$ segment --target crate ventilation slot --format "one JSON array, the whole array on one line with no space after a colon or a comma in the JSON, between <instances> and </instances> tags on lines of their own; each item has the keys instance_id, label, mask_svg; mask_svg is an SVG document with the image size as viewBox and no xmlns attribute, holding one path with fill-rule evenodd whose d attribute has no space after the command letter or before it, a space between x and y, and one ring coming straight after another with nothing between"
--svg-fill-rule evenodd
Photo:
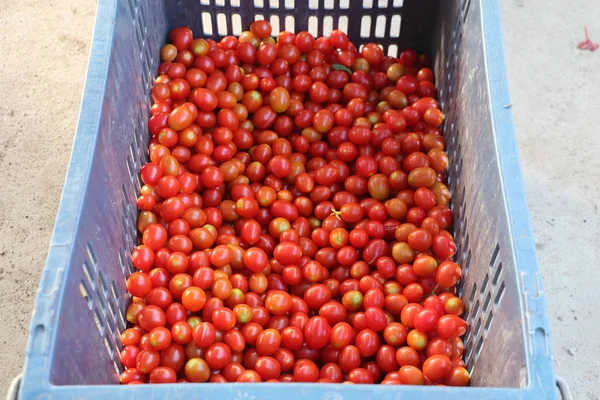
<instances>
[{"instance_id":1,"label":"crate ventilation slot","mask_svg":"<svg viewBox=\"0 0 600 400\"><path fill-rule=\"evenodd\" d=\"M396 42L400 36L402 0L357 0L355 6L348 0L251 0L243 3L239 0L198 0L201 7L199 14L202 35L216 40L227 35L238 35L250 22L264 19L272 24L272 36L277 36L283 29L296 32L305 30L316 36L329 35L333 29L339 29L347 33L351 26L354 42L359 46L374 39L383 48L385 55L398 56L400 50ZM293 12L301 6L307 17L296 20L297 15ZM365 16L354 11L359 8L364 10ZM249 13L238 13L238 8Z\"/></svg>"}]
</instances>

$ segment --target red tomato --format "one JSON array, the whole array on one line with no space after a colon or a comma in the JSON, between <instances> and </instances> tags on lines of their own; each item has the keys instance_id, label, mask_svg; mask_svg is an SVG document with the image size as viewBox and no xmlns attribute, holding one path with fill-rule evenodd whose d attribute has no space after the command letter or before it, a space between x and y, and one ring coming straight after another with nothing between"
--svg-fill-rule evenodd
<instances>
[{"instance_id":1,"label":"red tomato","mask_svg":"<svg viewBox=\"0 0 600 400\"><path fill-rule=\"evenodd\" d=\"M196 38L188 27L173 28L160 52L161 63L151 91L149 162L140 169L142 187L135 204L140 211L136 225L142 238L130 255L134 269L125 284L133 299L124 316L133 326L122 333L121 361L126 370L119 378L123 384L189 382L331 382L466 386L471 381L464 363L465 303L454 294L462 276L461 265L452 261L458 249L451 233L454 215L447 180L450 163L441 129L445 116L436 99L437 92L428 57L407 49L397 58L386 56L378 45L366 42L359 51L344 32L335 29L328 37L315 38L309 32L281 32L275 38L270 23L259 19L237 37L227 36L218 41Z\"/></svg>"}]
</instances>

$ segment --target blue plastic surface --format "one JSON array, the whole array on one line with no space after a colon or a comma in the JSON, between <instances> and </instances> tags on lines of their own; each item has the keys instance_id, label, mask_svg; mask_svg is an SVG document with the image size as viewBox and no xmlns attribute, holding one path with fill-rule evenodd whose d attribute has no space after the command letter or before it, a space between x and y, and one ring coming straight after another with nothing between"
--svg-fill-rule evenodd
<instances>
[{"instance_id":1,"label":"blue plastic surface","mask_svg":"<svg viewBox=\"0 0 600 400\"><path fill-rule=\"evenodd\" d=\"M32 320L20 398L59 398L122 399L136 397L163 399L195 398L236 399L434 399L556 399L556 394L545 301L541 285L513 129L503 55L498 0L432 1L367 1L372 7L364 9L363 1L325 0L278 0L279 8L271 8L272 0L261 2L226 0L100 0L81 111L69 169ZM191 25L196 36L207 35L206 20L211 20L213 38L239 32L236 23L247 24L260 14L283 26L293 17L296 31L307 29L327 34L328 23L349 27L351 39L357 43L380 42L392 52L409 45L432 54L440 88L440 102L446 114L445 133L453 168L449 172L455 216L455 235L459 249L457 259L464 267L464 281L461 288L467 305L466 359L474 387L460 388L358 385L272 384L191 384L118 386L120 344L117 336L126 327L123 315L129 300L125 287L125 278L132 269L129 254L137 240L135 199L140 186L138 172L146 155L149 94L160 48L170 28L181 25ZM399 20L393 15L402 15L401 37L397 39L389 25ZM365 38L360 35L365 16L372 18Z\"/></svg>"}]
</instances>

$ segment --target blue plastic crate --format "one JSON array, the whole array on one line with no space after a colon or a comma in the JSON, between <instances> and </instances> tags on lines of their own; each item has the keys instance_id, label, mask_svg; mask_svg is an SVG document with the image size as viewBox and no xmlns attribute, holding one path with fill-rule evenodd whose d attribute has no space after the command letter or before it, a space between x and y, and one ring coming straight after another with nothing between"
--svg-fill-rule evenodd
<instances>
[{"instance_id":1,"label":"blue plastic crate","mask_svg":"<svg viewBox=\"0 0 600 400\"><path fill-rule=\"evenodd\" d=\"M505 70L497 0L366 0L100 0L77 133L58 216L32 319L24 375L20 390L20 398L142 398L286 399L552 399L557 398L545 304L515 142ZM138 172L146 156L150 90L158 63L159 51L171 27L189 25L196 35L215 38L239 33L242 27L263 16L279 30L309 30L314 34L328 34L332 26L345 29L355 43L380 42L393 56L403 47L414 47L432 56L440 89L440 102L447 116L445 131L451 163L449 182L453 197L458 258L465 271L461 288L467 307L466 359L474 387L462 388L318 384L191 384L119 386L119 333L125 329L124 312L129 301L124 283L132 268L129 254L137 240L135 199L140 187Z\"/></svg>"}]
</instances>

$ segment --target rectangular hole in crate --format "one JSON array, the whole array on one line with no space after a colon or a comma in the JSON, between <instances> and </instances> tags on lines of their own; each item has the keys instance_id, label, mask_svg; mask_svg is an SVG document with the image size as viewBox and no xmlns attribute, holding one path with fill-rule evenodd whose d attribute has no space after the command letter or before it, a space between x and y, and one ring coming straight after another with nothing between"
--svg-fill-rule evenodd
<instances>
[{"instance_id":1,"label":"rectangular hole in crate","mask_svg":"<svg viewBox=\"0 0 600 400\"><path fill-rule=\"evenodd\" d=\"M269 7L272 9L278 9L279 7L279 0L269 0Z\"/></svg>"},{"instance_id":2,"label":"rectangular hole in crate","mask_svg":"<svg viewBox=\"0 0 600 400\"><path fill-rule=\"evenodd\" d=\"M139 129L138 127L134 125L132 131L134 133L133 136L133 144L134 148L139 150L141 148L139 140L140 135L136 133L140 130ZM134 124L134 120L132 116L132 124ZM135 158L139 159L139 156Z\"/></svg>"},{"instance_id":3,"label":"rectangular hole in crate","mask_svg":"<svg viewBox=\"0 0 600 400\"><path fill-rule=\"evenodd\" d=\"M127 275L133 273L134 269L133 264L132 266L131 260L129 256L129 253L124 251L122 247L120 250L121 251L123 255L122 256L124 264L124 269ZM122 243L126 245L125 241L125 239Z\"/></svg>"},{"instance_id":4,"label":"rectangular hole in crate","mask_svg":"<svg viewBox=\"0 0 600 400\"><path fill-rule=\"evenodd\" d=\"M319 5L319 0L309 0L308 8L312 10L314 10L318 9Z\"/></svg>"},{"instance_id":5,"label":"rectangular hole in crate","mask_svg":"<svg viewBox=\"0 0 600 400\"><path fill-rule=\"evenodd\" d=\"M490 267L493 267L496 263L499 253L500 249L500 245L498 244L496 244L496 246L492 254L492 256L490 262Z\"/></svg>"},{"instance_id":6,"label":"rectangular hole in crate","mask_svg":"<svg viewBox=\"0 0 600 400\"><path fill-rule=\"evenodd\" d=\"M460 183L460 182L462 174L463 160L461 156L457 168L457 174L456 172L457 178L457 187ZM460 144L459 146L458 151L459 155L461 153L460 148Z\"/></svg>"},{"instance_id":7,"label":"rectangular hole in crate","mask_svg":"<svg viewBox=\"0 0 600 400\"><path fill-rule=\"evenodd\" d=\"M467 343L468 342L470 337L471 337L471 325L467 324L467 332L466 330L465 335L463 338L463 342ZM469 314L471 310L467 307L466 306L465 311L460 317L466 321L469 319Z\"/></svg>"},{"instance_id":8,"label":"rectangular hole in crate","mask_svg":"<svg viewBox=\"0 0 600 400\"><path fill-rule=\"evenodd\" d=\"M124 201L123 200L121 205L122 207L122 221L125 231L128 230L129 226L128 217L127 218L128 212L127 203Z\"/></svg>"},{"instance_id":9,"label":"rectangular hole in crate","mask_svg":"<svg viewBox=\"0 0 600 400\"><path fill-rule=\"evenodd\" d=\"M324 0L324 7L325 9L330 10L334 8L334 0Z\"/></svg>"},{"instance_id":10,"label":"rectangular hole in crate","mask_svg":"<svg viewBox=\"0 0 600 400\"><path fill-rule=\"evenodd\" d=\"M459 208L459 214L463 216L464 212L466 204L466 188L463 187L461 198L461 202Z\"/></svg>"},{"instance_id":11,"label":"rectangular hole in crate","mask_svg":"<svg viewBox=\"0 0 600 400\"><path fill-rule=\"evenodd\" d=\"M201 18L202 22L202 27L204 35L208 35L209 36L213 34L213 30L211 18L211 14L208 12L202 12Z\"/></svg>"},{"instance_id":12,"label":"rectangular hole in crate","mask_svg":"<svg viewBox=\"0 0 600 400\"><path fill-rule=\"evenodd\" d=\"M462 217L461 224L460 241L463 242L466 236L468 219L466 218L468 217L464 217L463 219Z\"/></svg>"},{"instance_id":13,"label":"rectangular hole in crate","mask_svg":"<svg viewBox=\"0 0 600 400\"><path fill-rule=\"evenodd\" d=\"M82 265L82 269L90 287L90 288L94 288L95 286L94 280L92 277L92 267L90 266L88 261L85 261Z\"/></svg>"},{"instance_id":14,"label":"rectangular hole in crate","mask_svg":"<svg viewBox=\"0 0 600 400\"><path fill-rule=\"evenodd\" d=\"M116 314L118 319L118 321L117 319L119 326L119 330L120 332L124 331L127 327L127 323L128 323L125 319L124 314L125 310L121 311L120 308L116 308L120 311Z\"/></svg>"},{"instance_id":15,"label":"rectangular hole in crate","mask_svg":"<svg viewBox=\"0 0 600 400\"><path fill-rule=\"evenodd\" d=\"M232 27L232 31L233 35L239 36L242 31L242 20L240 14L233 14L231 18Z\"/></svg>"},{"instance_id":16,"label":"rectangular hole in crate","mask_svg":"<svg viewBox=\"0 0 600 400\"><path fill-rule=\"evenodd\" d=\"M451 77L447 84L448 85L448 89L447 93L448 101L447 100L448 106L448 112L449 112L455 101L455 96L453 95L455 87L454 83L454 79L455 75L453 72L452 77Z\"/></svg>"},{"instance_id":17,"label":"rectangular hole in crate","mask_svg":"<svg viewBox=\"0 0 600 400\"><path fill-rule=\"evenodd\" d=\"M450 46L448 49L448 53L446 57L446 66L445 70L447 71L449 69L450 65L452 52L452 48Z\"/></svg>"},{"instance_id":18,"label":"rectangular hole in crate","mask_svg":"<svg viewBox=\"0 0 600 400\"><path fill-rule=\"evenodd\" d=\"M111 337L115 337L116 336L115 331L116 333L116 325L114 319L115 318L110 315L111 314L105 313L106 317L106 323L105 325L107 329L106 330L106 334Z\"/></svg>"},{"instance_id":19,"label":"rectangular hole in crate","mask_svg":"<svg viewBox=\"0 0 600 400\"><path fill-rule=\"evenodd\" d=\"M97 308L94 308L93 313L95 323L97 328L101 335L104 335L105 325L104 327L104 322Z\"/></svg>"},{"instance_id":20,"label":"rectangular hole in crate","mask_svg":"<svg viewBox=\"0 0 600 400\"><path fill-rule=\"evenodd\" d=\"M472 346L465 346L463 357L465 362L469 365L470 365L470 357L473 351ZM469 341L467 340L463 341L466 343ZM466 335L465 338L466 340ZM469 338L470 340L470 337Z\"/></svg>"},{"instance_id":21,"label":"rectangular hole in crate","mask_svg":"<svg viewBox=\"0 0 600 400\"><path fill-rule=\"evenodd\" d=\"M111 330L116 331L120 331L121 326L120 328L116 326L118 321L119 321L117 316L120 312L114 300L115 299L110 298L109 300L108 298L108 308L110 319L114 322L115 328Z\"/></svg>"},{"instance_id":22,"label":"rectangular hole in crate","mask_svg":"<svg viewBox=\"0 0 600 400\"><path fill-rule=\"evenodd\" d=\"M146 131L147 125L147 119L149 116L147 111L150 107L149 100L140 102L139 107L135 109L137 118L136 135L134 135L139 137L137 138L143 137ZM135 147L139 149L142 146ZM143 97L149 97L148 95Z\"/></svg>"},{"instance_id":23,"label":"rectangular hole in crate","mask_svg":"<svg viewBox=\"0 0 600 400\"><path fill-rule=\"evenodd\" d=\"M392 44L388 46L388 48L387 55L393 57L397 57L399 52L399 49L397 45L396 44Z\"/></svg>"},{"instance_id":24,"label":"rectangular hole in crate","mask_svg":"<svg viewBox=\"0 0 600 400\"><path fill-rule=\"evenodd\" d=\"M89 309L92 309L93 306L92 299L89 293L90 293L90 289L86 286L86 282L83 280L78 284L80 294L87 303Z\"/></svg>"},{"instance_id":25,"label":"rectangular hole in crate","mask_svg":"<svg viewBox=\"0 0 600 400\"><path fill-rule=\"evenodd\" d=\"M106 309L106 303L99 287L97 287L95 291L98 302L100 305L102 312L105 313Z\"/></svg>"},{"instance_id":26,"label":"rectangular hole in crate","mask_svg":"<svg viewBox=\"0 0 600 400\"><path fill-rule=\"evenodd\" d=\"M308 22L308 30L313 36L317 36L318 34L318 18L315 16L310 16Z\"/></svg>"},{"instance_id":27,"label":"rectangular hole in crate","mask_svg":"<svg viewBox=\"0 0 600 400\"><path fill-rule=\"evenodd\" d=\"M136 174L135 177L135 183L134 181L135 189L136 194L135 192L136 197L138 196L140 192L143 185L139 174Z\"/></svg>"},{"instance_id":28,"label":"rectangular hole in crate","mask_svg":"<svg viewBox=\"0 0 600 400\"><path fill-rule=\"evenodd\" d=\"M502 263L499 263L498 267L497 267L492 280L492 284L495 286L496 286L500 278L502 272L503 266L502 268Z\"/></svg>"},{"instance_id":29,"label":"rectangular hole in crate","mask_svg":"<svg viewBox=\"0 0 600 400\"><path fill-rule=\"evenodd\" d=\"M396 44L392 44L388 46L387 55L393 57L397 57L399 52L398 46Z\"/></svg>"},{"instance_id":30,"label":"rectangular hole in crate","mask_svg":"<svg viewBox=\"0 0 600 400\"><path fill-rule=\"evenodd\" d=\"M264 6L264 0L254 0L254 6L259 8L263 8Z\"/></svg>"},{"instance_id":31,"label":"rectangular hole in crate","mask_svg":"<svg viewBox=\"0 0 600 400\"><path fill-rule=\"evenodd\" d=\"M99 288L105 297L108 293L106 282L101 271L98 271L98 278Z\"/></svg>"},{"instance_id":32,"label":"rectangular hole in crate","mask_svg":"<svg viewBox=\"0 0 600 400\"><path fill-rule=\"evenodd\" d=\"M480 292L481 294L485 293L486 290L489 282L489 274L486 273L484 277L484 279L481 288L480 287Z\"/></svg>"},{"instance_id":33,"label":"rectangular hole in crate","mask_svg":"<svg viewBox=\"0 0 600 400\"><path fill-rule=\"evenodd\" d=\"M284 7L287 9L294 9L295 5L295 0L284 0Z\"/></svg>"},{"instance_id":34,"label":"rectangular hole in crate","mask_svg":"<svg viewBox=\"0 0 600 400\"><path fill-rule=\"evenodd\" d=\"M344 32L348 32L348 17L344 15L338 18L338 22L337 29L341 30Z\"/></svg>"},{"instance_id":35,"label":"rectangular hole in crate","mask_svg":"<svg viewBox=\"0 0 600 400\"><path fill-rule=\"evenodd\" d=\"M136 170L140 168L137 167L140 167L139 162L139 158L136 150L133 143L131 143L129 147L130 153L131 158L133 162L133 165Z\"/></svg>"},{"instance_id":36,"label":"rectangular hole in crate","mask_svg":"<svg viewBox=\"0 0 600 400\"><path fill-rule=\"evenodd\" d=\"M127 158L126 156L126 167L127 165L128 174L133 183L134 182L133 175L137 173L135 169L134 168L132 159L128 156Z\"/></svg>"},{"instance_id":37,"label":"rectangular hole in crate","mask_svg":"<svg viewBox=\"0 0 600 400\"><path fill-rule=\"evenodd\" d=\"M484 334L487 335L491 326L491 325L494 315L492 310L488 316L485 323L484 328Z\"/></svg>"},{"instance_id":38,"label":"rectangular hole in crate","mask_svg":"<svg viewBox=\"0 0 600 400\"><path fill-rule=\"evenodd\" d=\"M458 60L458 55L460 52L459 50L462 43L462 31L460 31L460 32L456 38L452 46L453 50L453 55L454 59L452 61L455 65Z\"/></svg>"},{"instance_id":39,"label":"rectangular hole in crate","mask_svg":"<svg viewBox=\"0 0 600 400\"><path fill-rule=\"evenodd\" d=\"M135 20L135 19L137 8L136 0L129 0L127 1L129 8L130 14L133 20Z\"/></svg>"},{"instance_id":40,"label":"rectangular hole in crate","mask_svg":"<svg viewBox=\"0 0 600 400\"><path fill-rule=\"evenodd\" d=\"M471 250L466 246L465 245L465 250L467 250L467 255L466 260L463 267L463 279L467 276L470 268L470 266L472 255Z\"/></svg>"},{"instance_id":41,"label":"rectangular hole in crate","mask_svg":"<svg viewBox=\"0 0 600 400\"><path fill-rule=\"evenodd\" d=\"M97 259L92 245L89 241L86 245L86 251L88 259L93 267L95 269L96 269L97 263Z\"/></svg>"},{"instance_id":42,"label":"rectangular hole in crate","mask_svg":"<svg viewBox=\"0 0 600 400\"><path fill-rule=\"evenodd\" d=\"M471 250L466 247L465 248L466 252L467 250L467 255L465 258L463 269L465 277L469 272L469 268L471 267Z\"/></svg>"},{"instance_id":43,"label":"rectangular hole in crate","mask_svg":"<svg viewBox=\"0 0 600 400\"><path fill-rule=\"evenodd\" d=\"M147 13L146 6L147 6L149 2L145 1L140 1L138 5L139 11L138 21L142 28L146 28L147 26L147 20L148 22Z\"/></svg>"},{"instance_id":44,"label":"rectangular hole in crate","mask_svg":"<svg viewBox=\"0 0 600 400\"><path fill-rule=\"evenodd\" d=\"M462 9L463 17L463 21L466 21L466 19L468 15L470 7L471 0L465 0L463 3L463 11Z\"/></svg>"},{"instance_id":45,"label":"rectangular hole in crate","mask_svg":"<svg viewBox=\"0 0 600 400\"><path fill-rule=\"evenodd\" d=\"M122 271L125 272L125 262L123 254L123 250L121 247L118 252L118 261Z\"/></svg>"},{"instance_id":46,"label":"rectangular hole in crate","mask_svg":"<svg viewBox=\"0 0 600 400\"><path fill-rule=\"evenodd\" d=\"M228 35L227 25L226 18L224 13L218 13L216 17L217 28L217 32L219 36L224 36Z\"/></svg>"},{"instance_id":47,"label":"rectangular hole in crate","mask_svg":"<svg viewBox=\"0 0 600 400\"><path fill-rule=\"evenodd\" d=\"M110 355L111 359L114 359L115 357L115 350L113 346L111 341L109 340L107 336L104 336L104 344L108 354Z\"/></svg>"},{"instance_id":48,"label":"rectangular hole in crate","mask_svg":"<svg viewBox=\"0 0 600 400\"><path fill-rule=\"evenodd\" d=\"M472 363L468 363L467 366L467 370L469 374L469 376L473 376L474 365Z\"/></svg>"},{"instance_id":49,"label":"rectangular hole in crate","mask_svg":"<svg viewBox=\"0 0 600 400\"><path fill-rule=\"evenodd\" d=\"M123 231L122 234L122 243L126 248L130 248L133 246L130 246L129 236L127 235L125 231ZM126 261L129 262L129 260Z\"/></svg>"},{"instance_id":50,"label":"rectangular hole in crate","mask_svg":"<svg viewBox=\"0 0 600 400\"><path fill-rule=\"evenodd\" d=\"M472 333L472 330L470 325L467 325L467 329L463 337L462 336L463 343L467 343L470 341ZM464 313L462 317L466 319L467 317L466 313L465 315Z\"/></svg>"},{"instance_id":51,"label":"rectangular hole in crate","mask_svg":"<svg viewBox=\"0 0 600 400\"><path fill-rule=\"evenodd\" d=\"M461 241L461 245L460 247L461 249L459 259L459 265L461 265L461 266L465 264L467 256L467 250L468 250L465 246L465 245L464 241ZM466 274L466 272L463 272L463 274Z\"/></svg>"},{"instance_id":52,"label":"rectangular hole in crate","mask_svg":"<svg viewBox=\"0 0 600 400\"><path fill-rule=\"evenodd\" d=\"M368 38L370 36L371 26L371 17L368 15L363 15L361 19L360 33L360 37L364 38Z\"/></svg>"},{"instance_id":53,"label":"rectangular hole in crate","mask_svg":"<svg viewBox=\"0 0 600 400\"><path fill-rule=\"evenodd\" d=\"M397 14L392 16L390 24L390 37L393 38L397 38L400 36L401 20L401 16Z\"/></svg>"},{"instance_id":54,"label":"rectangular hole in crate","mask_svg":"<svg viewBox=\"0 0 600 400\"><path fill-rule=\"evenodd\" d=\"M149 92L150 88L151 82L149 78L149 71L150 67L148 59L146 57L142 56L142 86L145 93Z\"/></svg>"},{"instance_id":55,"label":"rectangular hole in crate","mask_svg":"<svg viewBox=\"0 0 600 400\"><path fill-rule=\"evenodd\" d=\"M491 302L491 292L488 292L485 298L482 311L484 314L487 313L488 310Z\"/></svg>"},{"instance_id":56,"label":"rectangular hole in crate","mask_svg":"<svg viewBox=\"0 0 600 400\"><path fill-rule=\"evenodd\" d=\"M477 290L477 285L476 282L473 286L471 291L470 294L469 302L472 303L474 300Z\"/></svg>"},{"instance_id":57,"label":"rectangular hole in crate","mask_svg":"<svg viewBox=\"0 0 600 400\"><path fill-rule=\"evenodd\" d=\"M474 327L473 332L473 337L477 337L480 335L480 331L482 323L482 322L481 318L478 318L477 322Z\"/></svg>"},{"instance_id":58,"label":"rectangular hole in crate","mask_svg":"<svg viewBox=\"0 0 600 400\"><path fill-rule=\"evenodd\" d=\"M323 36L329 36L331 32L333 29L333 17L329 16L325 16L323 19Z\"/></svg>"},{"instance_id":59,"label":"rectangular hole in crate","mask_svg":"<svg viewBox=\"0 0 600 400\"><path fill-rule=\"evenodd\" d=\"M473 357L474 355L474 360L472 361L476 361L478 358L481 352L484 338L483 339L483 336L478 339L477 343L474 348Z\"/></svg>"},{"instance_id":60,"label":"rectangular hole in crate","mask_svg":"<svg viewBox=\"0 0 600 400\"><path fill-rule=\"evenodd\" d=\"M241 0L230 0L230 5L233 7L240 7L241 3Z\"/></svg>"},{"instance_id":61,"label":"rectangular hole in crate","mask_svg":"<svg viewBox=\"0 0 600 400\"><path fill-rule=\"evenodd\" d=\"M270 21L272 28L272 36L276 37L279 34L280 30L280 21L279 16L275 15L273 15L270 17Z\"/></svg>"},{"instance_id":62,"label":"rectangular hole in crate","mask_svg":"<svg viewBox=\"0 0 600 400\"><path fill-rule=\"evenodd\" d=\"M481 305L479 300L477 300L470 313L470 314L471 323L473 323L478 316L479 315L480 307Z\"/></svg>"},{"instance_id":63,"label":"rectangular hole in crate","mask_svg":"<svg viewBox=\"0 0 600 400\"><path fill-rule=\"evenodd\" d=\"M393 7L402 7L403 5L403 1L405 0L393 0Z\"/></svg>"},{"instance_id":64,"label":"rectangular hole in crate","mask_svg":"<svg viewBox=\"0 0 600 400\"><path fill-rule=\"evenodd\" d=\"M455 240L456 248L456 257L454 257L458 260L460 258L460 254L464 252L464 241L460 239L464 224L463 220L461 220L454 229L453 236Z\"/></svg>"},{"instance_id":65,"label":"rectangular hole in crate","mask_svg":"<svg viewBox=\"0 0 600 400\"><path fill-rule=\"evenodd\" d=\"M215 0L215 4L218 6L224 6L225 4L225 0Z\"/></svg>"},{"instance_id":66,"label":"rectangular hole in crate","mask_svg":"<svg viewBox=\"0 0 600 400\"><path fill-rule=\"evenodd\" d=\"M387 8L388 6L388 0L378 0L377 5L378 8L383 9Z\"/></svg>"},{"instance_id":67,"label":"rectangular hole in crate","mask_svg":"<svg viewBox=\"0 0 600 400\"><path fill-rule=\"evenodd\" d=\"M363 8L365 9L369 9L373 7L373 0L363 0Z\"/></svg>"},{"instance_id":68,"label":"rectangular hole in crate","mask_svg":"<svg viewBox=\"0 0 600 400\"><path fill-rule=\"evenodd\" d=\"M285 29L290 32L294 32L295 30L295 20L293 16L287 16L285 19Z\"/></svg>"},{"instance_id":69,"label":"rectangular hole in crate","mask_svg":"<svg viewBox=\"0 0 600 400\"><path fill-rule=\"evenodd\" d=\"M350 0L339 0L339 8L342 9L348 9L349 7Z\"/></svg>"},{"instance_id":70,"label":"rectangular hole in crate","mask_svg":"<svg viewBox=\"0 0 600 400\"><path fill-rule=\"evenodd\" d=\"M386 16L382 15L378 15L376 19L375 26L375 37L378 38L382 38L385 36L386 28L386 24L387 20Z\"/></svg>"},{"instance_id":71,"label":"rectangular hole in crate","mask_svg":"<svg viewBox=\"0 0 600 400\"><path fill-rule=\"evenodd\" d=\"M137 47L136 49L141 59L144 42L143 40L142 33L141 29L138 24L135 29L135 39Z\"/></svg>"},{"instance_id":72,"label":"rectangular hole in crate","mask_svg":"<svg viewBox=\"0 0 600 400\"><path fill-rule=\"evenodd\" d=\"M454 82L455 84L456 75L455 71L456 65L456 59L457 55L455 54L453 61L450 64L447 81L448 89L449 103L453 103L454 96L451 95L454 91L455 87Z\"/></svg>"},{"instance_id":73,"label":"rectangular hole in crate","mask_svg":"<svg viewBox=\"0 0 600 400\"><path fill-rule=\"evenodd\" d=\"M460 29L460 22L455 25L451 35L450 42L452 44L456 42L456 37L457 39ZM452 47L454 47L453 45Z\"/></svg>"},{"instance_id":74,"label":"rectangular hole in crate","mask_svg":"<svg viewBox=\"0 0 600 400\"><path fill-rule=\"evenodd\" d=\"M123 371L122 372L122 368L117 361L116 359L117 358L113 359L113 364L115 371L118 377L119 376L120 376Z\"/></svg>"},{"instance_id":75,"label":"rectangular hole in crate","mask_svg":"<svg viewBox=\"0 0 600 400\"><path fill-rule=\"evenodd\" d=\"M504 281L503 281L497 291L494 301L495 306L498 306L504 294L505 290L505 285Z\"/></svg>"},{"instance_id":76,"label":"rectangular hole in crate","mask_svg":"<svg viewBox=\"0 0 600 400\"><path fill-rule=\"evenodd\" d=\"M113 281L110 286L111 296L115 301L117 305L119 304L120 300L120 296L118 295L118 291L117 291L115 282Z\"/></svg>"},{"instance_id":77,"label":"rectangular hole in crate","mask_svg":"<svg viewBox=\"0 0 600 400\"><path fill-rule=\"evenodd\" d=\"M125 201L129 201L129 196L125 184L122 184L122 188L123 197Z\"/></svg>"}]
</instances>

